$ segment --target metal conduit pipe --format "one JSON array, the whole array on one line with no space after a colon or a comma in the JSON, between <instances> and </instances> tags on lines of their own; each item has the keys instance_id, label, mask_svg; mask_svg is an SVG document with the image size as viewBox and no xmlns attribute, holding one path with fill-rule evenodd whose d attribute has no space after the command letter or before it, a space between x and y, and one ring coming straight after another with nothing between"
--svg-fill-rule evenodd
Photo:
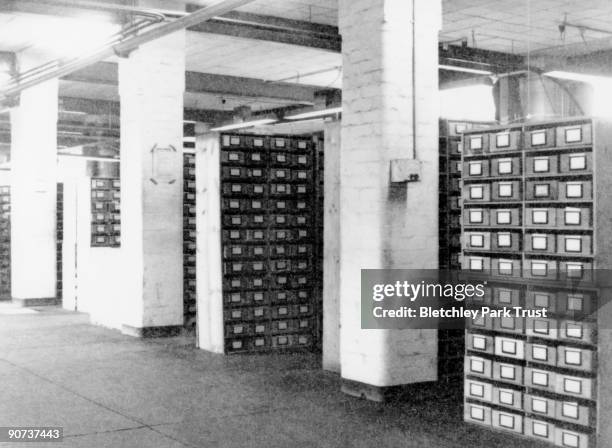
<instances>
[{"instance_id":1,"label":"metal conduit pipe","mask_svg":"<svg viewBox=\"0 0 612 448\"><path fill-rule=\"evenodd\" d=\"M9 86L0 92L0 103L15 96L24 90L46 81L67 75L90 65L118 54L125 54L146 43L180 30L193 26L252 2L254 0L222 0L175 20L145 31L138 35L100 49L90 54L64 62L58 61L58 65L53 69L43 72L27 80L20 79L14 84Z\"/></svg>"}]
</instances>

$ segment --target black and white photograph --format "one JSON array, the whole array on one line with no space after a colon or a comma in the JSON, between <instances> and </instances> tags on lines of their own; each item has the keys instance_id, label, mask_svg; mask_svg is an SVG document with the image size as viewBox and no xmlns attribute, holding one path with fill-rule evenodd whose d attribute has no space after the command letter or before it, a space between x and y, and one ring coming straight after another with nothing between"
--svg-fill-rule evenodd
<instances>
[{"instance_id":1,"label":"black and white photograph","mask_svg":"<svg viewBox=\"0 0 612 448\"><path fill-rule=\"evenodd\" d=\"M612 448L612 0L0 0L0 448Z\"/></svg>"}]
</instances>

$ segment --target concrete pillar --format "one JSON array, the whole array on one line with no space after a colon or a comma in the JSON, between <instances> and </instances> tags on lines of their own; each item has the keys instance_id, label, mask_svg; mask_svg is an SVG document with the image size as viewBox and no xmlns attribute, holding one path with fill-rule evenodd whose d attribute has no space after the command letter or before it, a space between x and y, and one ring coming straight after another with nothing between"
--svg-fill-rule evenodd
<instances>
[{"instance_id":1,"label":"concrete pillar","mask_svg":"<svg viewBox=\"0 0 612 448\"><path fill-rule=\"evenodd\" d=\"M437 157L438 133L438 34L441 24L441 0L339 0L339 26L343 41L343 107L340 164L340 221L342 229L340 255L340 360L345 392L358 394L367 393L348 385L369 385L378 388L432 380L437 378L437 330L409 331L361 330L360 324L360 269L367 268L437 269L438 265L438 166ZM422 164L421 181L390 186L390 160L416 157Z\"/></svg>"},{"instance_id":2,"label":"concrete pillar","mask_svg":"<svg viewBox=\"0 0 612 448\"><path fill-rule=\"evenodd\" d=\"M28 89L21 93L19 106L11 110L11 268L12 298L25 306L55 303L56 299L56 196L57 156L58 80L52 80ZM38 66L43 60L31 55L21 54L19 58L20 71Z\"/></svg>"},{"instance_id":3,"label":"concrete pillar","mask_svg":"<svg viewBox=\"0 0 612 448\"><path fill-rule=\"evenodd\" d=\"M325 370L340 372L340 234L341 230L340 221L340 143L341 125L339 120L329 119L324 126L324 246L323 269L323 343L322 351L323 359L322 363Z\"/></svg>"},{"instance_id":4,"label":"concrete pillar","mask_svg":"<svg viewBox=\"0 0 612 448\"><path fill-rule=\"evenodd\" d=\"M517 121L524 117L521 101L520 88L520 78L517 76L507 76L499 79L497 84L494 89L496 97L496 119L503 123L507 123Z\"/></svg>"},{"instance_id":5,"label":"concrete pillar","mask_svg":"<svg viewBox=\"0 0 612 448\"><path fill-rule=\"evenodd\" d=\"M124 322L122 328L125 333L141 336L176 333L183 324L182 223L182 187L183 96L185 85L185 31L180 31L144 45L125 58L119 60L119 87L121 102L121 203L122 261L126 273L121 303Z\"/></svg>"}]
</instances>

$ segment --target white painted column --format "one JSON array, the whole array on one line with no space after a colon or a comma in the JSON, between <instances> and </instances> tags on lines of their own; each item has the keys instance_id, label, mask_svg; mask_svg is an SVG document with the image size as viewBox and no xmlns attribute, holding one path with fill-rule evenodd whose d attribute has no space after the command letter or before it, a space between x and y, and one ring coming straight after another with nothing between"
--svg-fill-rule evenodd
<instances>
[{"instance_id":1,"label":"white painted column","mask_svg":"<svg viewBox=\"0 0 612 448\"><path fill-rule=\"evenodd\" d=\"M132 335L164 334L176 332L183 323L182 216L182 194L183 97L185 86L185 31L180 31L144 45L124 59L119 59L119 88L121 100L121 189L122 261L125 273L121 312L123 317L123 331Z\"/></svg>"},{"instance_id":2,"label":"white painted column","mask_svg":"<svg viewBox=\"0 0 612 448\"><path fill-rule=\"evenodd\" d=\"M343 40L343 106L340 165L340 223L341 227L340 290L341 337L340 342L341 375L344 379L371 386L384 387L433 380L437 378L437 330L412 331L362 330L360 326L360 268L437 269L438 258L438 34L441 24L441 0L339 0L339 25ZM422 162L421 181L390 187L390 160L415 157Z\"/></svg>"},{"instance_id":3,"label":"white painted column","mask_svg":"<svg viewBox=\"0 0 612 448\"><path fill-rule=\"evenodd\" d=\"M56 224L57 136L58 102L58 80L51 80L21 92L19 106L11 110L11 267L12 299L26 306L31 305L56 303ZM22 53L19 57L20 71L40 65L41 59Z\"/></svg>"}]
</instances>

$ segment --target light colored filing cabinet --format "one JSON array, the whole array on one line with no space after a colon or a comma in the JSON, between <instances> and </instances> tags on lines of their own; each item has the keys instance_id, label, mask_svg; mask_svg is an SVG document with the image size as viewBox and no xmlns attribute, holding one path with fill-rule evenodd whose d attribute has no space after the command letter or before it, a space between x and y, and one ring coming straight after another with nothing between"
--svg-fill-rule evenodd
<instances>
[{"instance_id":1,"label":"light colored filing cabinet","mask_svg":"<svg viewBox=\"0 0 612 448\"><path fill-rule=\"evenodd\" d=\"M481 318L467 325L464 394L464 421L567 448L607 448L612 446L612 315L606 304L612 296L612 177L612 124L589 118L576 118L549 122L523 123L510 126L467 130L462 141L463 178L462 229L462 276L472 281L487 281L488 299L477 304L496 308L518 306L531 310L545 308L548 315L505 318Z\"/></svg>"}]
</instances>

